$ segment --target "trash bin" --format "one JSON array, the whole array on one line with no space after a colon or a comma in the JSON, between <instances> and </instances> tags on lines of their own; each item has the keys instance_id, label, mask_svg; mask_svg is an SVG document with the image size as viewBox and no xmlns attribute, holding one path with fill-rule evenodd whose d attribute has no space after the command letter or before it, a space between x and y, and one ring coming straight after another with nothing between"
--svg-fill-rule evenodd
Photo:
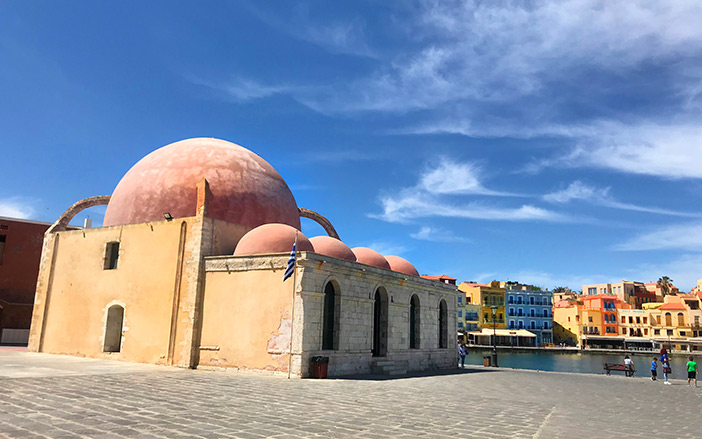
<instances>
[{"instance_id":1,"label":"trash bin","mask_svg":"<svg viewBox=\"0 0 702 439\"><path fill-rule=\"evenodd\" d=\"M489 356L484 356L483 359L483 363L484 367L490 367L491 365L491 357Z\"/></svg>"},{"instance_id":2,"label":"trash bin","mask_svg":"<svg viewBox=\"0 0 702 439\"><path fill-rule=\"evenodd\" d=\"M311 366L312 370L311 377L319 379L327 378L329 358L330 357L316 356L311 358Z\"/></svg>"}]
</instances>

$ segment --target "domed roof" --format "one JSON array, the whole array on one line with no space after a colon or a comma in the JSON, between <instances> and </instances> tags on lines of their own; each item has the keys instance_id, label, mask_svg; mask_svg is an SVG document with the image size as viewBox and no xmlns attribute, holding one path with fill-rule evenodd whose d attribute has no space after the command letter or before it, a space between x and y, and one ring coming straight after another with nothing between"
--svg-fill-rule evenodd
<instances>
[{"instance_id":1,"label":"domed roof","mask_svg":"<svg viewBox=\"0 0 702 439\"><path fill-rule=\"evenodd\" d=\"M356 257L352 250L348 246L338 239L323 235L321 236L316 236L309 239L314 248L314 252L320 254L356 262Z\"/></svg>"},{"instance_id":2,"label":"domed roof","mask_svg":"<svg viewBox=\"0 0 702 439\"><path fill-rule=\"evenodd\" d=\"M387 260L379 253L369 248L363 247L357 247L352 249L352 250L356 257L358 262L363 264L375 266L381 268L390 269L390 266Z\"/></svg>"},{"instance_id":3,"label":"domed roof","mask_svg":"<svg viewBox=\"0 0 702 439\"><path fill-rule=\"evenodd\" d=\"M264 224L248 232L241 238L236 247L234 253L235 256L277 253L287 253L291 252L297 231L297 251L314 251L314 247L305 235L290 226L285 224L274 223L272 224Z\"/></svg>"},{"instance_id":4,"label":"domed roof","mask_svg":"<svg viewBox=\"0 0 702 439\"><path fill-rule=\"evenodd\" d=\"M204 177L208 180L211 193L207 214L213 218L223 220L250 229L266 223L283 223L300 229L299 213L294 197L285 182L276 170L262 158L249 150L233 143L213 138L194 138L173 143L150 153L134 165L123 177L114 190L107 208L103 224L107 226L139 223L153 221L162 221L166 212L176 218L196 215L197 184Z\"/></svg>"},{"instance_id":5,"label":"domed roof","mask_svg":"<svg viewBox=\"0 0 702 439\"><path fill-rule=\"evenodd\" d=\"M415 276L419 276L419 274L415 267L410 262L403 258L396 256L384 256L390 266L391 270L409 275Z\"/></svg>"}]
</instances>

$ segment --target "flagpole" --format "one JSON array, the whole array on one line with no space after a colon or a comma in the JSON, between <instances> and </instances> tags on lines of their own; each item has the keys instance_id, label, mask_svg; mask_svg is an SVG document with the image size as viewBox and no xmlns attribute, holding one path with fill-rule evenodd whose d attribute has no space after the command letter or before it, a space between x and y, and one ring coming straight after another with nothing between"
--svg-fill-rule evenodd
<instances>
[{"instance_id":1,"label":"flagpole","mask_svg":"<svg viewBox=\"0 0 702 439\"><path fill-rule=\"evenodd\" d=\"M289 350L288 373L288 379L292 378L291 377L291 369L293 349L294 318L295 314L295 301L297 269L297 248L298 232L296 231L294 246L295 250L294 267L293 271L292 294L292 303L291 322L290 345Z\"/></svg>"}]
</instances>

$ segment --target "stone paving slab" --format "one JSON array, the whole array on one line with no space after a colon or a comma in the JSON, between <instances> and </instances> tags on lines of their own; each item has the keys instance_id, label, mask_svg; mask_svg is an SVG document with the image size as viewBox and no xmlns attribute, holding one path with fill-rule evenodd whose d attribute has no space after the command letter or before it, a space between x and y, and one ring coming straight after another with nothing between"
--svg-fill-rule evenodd
<instances>
[{"instance_id":1,"label":"stone paving slab","mask_svg":"<svg viewBox=\"0 0 702 439\"><path fill-rule=\"evenodd\" d=\"M154 366L129 364L24 353L20 355L0 351L0 437L87 438L315 438L439 438L454 437L477 438L565 438L619 437L689 438L702 437L702 388L688 387L684 381L676 379L671 387L644 378L495 369L476 367L446 373L388 380L376 376L322 380L289 380L276 376L185 370ZM17 367L36 371L25 377ZM8 363L15 369L11 374L3 371Z\"/></svg>"}]
</instances>

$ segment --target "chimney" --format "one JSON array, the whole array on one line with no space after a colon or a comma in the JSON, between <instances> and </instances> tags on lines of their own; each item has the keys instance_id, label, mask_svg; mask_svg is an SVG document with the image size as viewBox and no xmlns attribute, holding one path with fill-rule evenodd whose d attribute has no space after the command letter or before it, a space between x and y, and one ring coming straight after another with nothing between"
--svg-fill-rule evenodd
<instances>
[{"instance_id":1,"label":"chimney","mask_svg":"<svg viewBox=\"0 0 702 439\"><path fill-rule=\"evenodd\" d=\"M83 227L84 229L88 229L92 227L92 219L88 217L86 217L84 221L84 225Z\"/></svg>"}]
</instances>

